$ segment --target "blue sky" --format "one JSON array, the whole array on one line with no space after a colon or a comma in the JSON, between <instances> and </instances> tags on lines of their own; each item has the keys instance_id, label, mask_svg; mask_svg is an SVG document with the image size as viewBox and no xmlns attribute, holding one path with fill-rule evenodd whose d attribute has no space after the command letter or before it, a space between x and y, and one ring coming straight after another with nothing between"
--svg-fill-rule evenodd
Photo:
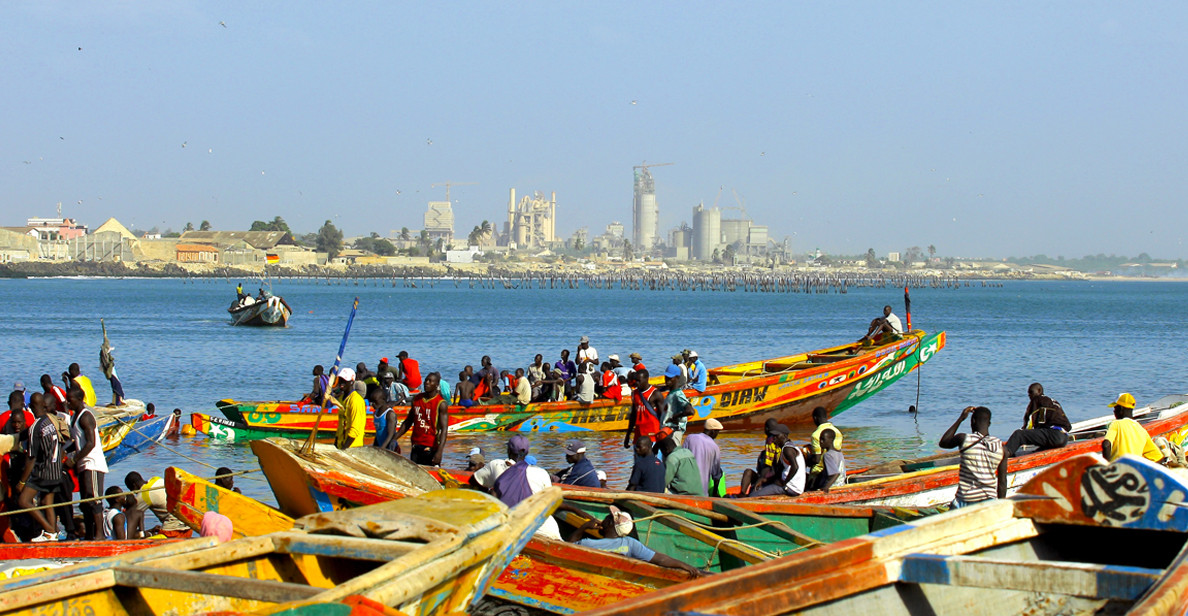
<instances>
[{"instance_id":1,"label":"blue sky","mask_svg":"<svg viewBox=\"0 0 1188 616\"><path fill-rule=\"evenodd\" d=\"M216 228L246 228L252 220L283 215L297 231L312 231L329 217L348 234L421 226L426 201L445 196L437 181L477 182L452 190L458 234L485 219L503 221L508 190L557 192L560 234L587 225L595 234L613 219L631 226L632 166L644 161L676 163L654 170L663 230L689 218L696 203L735 205L731 189L741 194L752 217L797 251L878 252L935 244L940 255L971 256L1122 254L1185 258L1188 121L1185 78L1188 6L1181 3L612 3L40 2L6 2L0 27L0 87L4 91L0 146L0 224L19 224L29 215L52 215L55 204L93 227L112 215L139 228L211 221Z\"/></svg>"}]
</instances>

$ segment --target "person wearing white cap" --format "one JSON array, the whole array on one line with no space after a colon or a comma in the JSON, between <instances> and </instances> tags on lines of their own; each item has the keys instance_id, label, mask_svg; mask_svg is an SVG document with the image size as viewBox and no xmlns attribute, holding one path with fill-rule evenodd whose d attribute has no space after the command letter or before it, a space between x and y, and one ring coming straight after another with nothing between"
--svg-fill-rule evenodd
<instances>
[{"instance_id":1,"label":"person wearing white cap","mask_svg":"<svg viewBox=\"0 0 1188 616\"><path fill-rule=\"evenodd\" d=\"M725 487L721 480L723 476L721 465L721 453L715 439L723 427L718 420L711 418L704 423L704 433L693 433L686 436L682 445L686 449L691 451L697 464L706 493L711 496L723 496L725 492Z\"/></svg>"},{"instance_id":2,"label":"person wearing white cap","mask_svg":"<svg viewBox=\"0 0 1188 616\"><path fill-rule=\"evenodd\" d=\"M591 518L571 534L569 541L584 547L611 552L665 567L680 569L697 578L705 573L681 561L651 549L629 534L634 530L632 515L612 505L607 516L601 521ZM602 538L585 537L586 531L600 528Z\"/></svg>"},{"instance_id":3,"label":"person wearing white cap","mask_svg":"<svg viewBox=\"0 0 1188 616\"><path fill-rule=\"evenodd\" d=\"M335 444L338 449L346 449L363 446L366 423L366 404L363 398L354 387L356 375L354 370L348 367L340 370L337 375L334 385L334 389L338 396L345 399L341 401L333 395L327 399L330 403L338 407L337 412L338 425L336 431Z\"/></svg>"},{"instance_id":4,"label":"person wearing white cap","mask_svg":"<svg viewBox=\"0 0 1188 616\"><path fill-rule=\"evenodd\" d=\"M708 374L705 365L703 364L696 351L690 351L687 361L687 365L689 370L688 383L688 387L693 389L700 393L704 393L708 383Z\"/></svg>"},{"instance_id":5,"label":"person wearing white cap","mask_svg":"<svg viewBox=\"0 0 1188 616\"><path fill-rule=\"evenodd\" d=\"M599 357L596 349L590 345L588 336L581 336L576 354L576 360L578 371L584 373L593 374L599 369Z\"/></svg>"}]
</instances>

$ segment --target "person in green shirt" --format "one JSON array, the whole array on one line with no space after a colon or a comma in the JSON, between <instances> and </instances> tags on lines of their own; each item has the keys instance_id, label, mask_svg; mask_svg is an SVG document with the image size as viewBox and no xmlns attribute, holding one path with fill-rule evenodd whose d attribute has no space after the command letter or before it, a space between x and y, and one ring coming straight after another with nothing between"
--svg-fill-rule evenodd
<instances>
[{"instance_id":1,"label":"person in green shirt","mask_svg":"<svg viewBox=\"0 0 1188 616\"><path fill-rule=\"evenodd\" d=\"M705 490L700 471L692 451L678 447L674 439L670 435L664 437L659 444L664 456L665 470L665 484L667 492L673 494L679 494L705 496Z\"/></svg>"}]
</instances>

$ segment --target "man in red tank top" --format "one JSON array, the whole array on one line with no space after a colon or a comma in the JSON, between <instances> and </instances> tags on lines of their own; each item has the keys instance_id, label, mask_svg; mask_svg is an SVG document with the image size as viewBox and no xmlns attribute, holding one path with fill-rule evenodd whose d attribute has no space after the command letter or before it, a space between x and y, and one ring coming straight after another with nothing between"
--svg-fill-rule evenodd
<instances>
[{"instance_id":1,"label":"man in red tank top","mask_svg":"<svg viewBox=\"0 0 1188 616\"><path fill-rule=\"evenodd\" d=\"M624 442L624 449L631 449L633 438L637 436L644 436L655 442L657 434L661 427L659 417L661 406L664 402L664 395L653 386L648 383L649 375L647 369L629 373L628 382L633 388L632 401L632 408L628 418L628 424Z\"/></svg>"},{"instance_id":2,"label":"man in red tank top","mask_svg":"<svg viewBox=\"0 0 1188 616\"><path fill-rule=\"evenodd\" d=\"M441 461L448 430L448 404L440 394L439 385L439 378L436 373L431 373L425 378L423 391L414 397L407 417L398 432L393 436L393 440L398 439L407 431L412 430L410 459L417 464L439 466Z\"/></svg>"},{"instance_id":3,"label":"man in red tank top","mask_svg":"<svg viewBox=\"0 0 1188 616\"><path fill-rule=\"evenodd\" d=\"M407 351L402 351L397 355L400 366L400 370L402 377L402 383L411 391L415 392L422 387L422 379L419 367L419 363L415 360L410 358Z\"/></svg>"}]
</instances>

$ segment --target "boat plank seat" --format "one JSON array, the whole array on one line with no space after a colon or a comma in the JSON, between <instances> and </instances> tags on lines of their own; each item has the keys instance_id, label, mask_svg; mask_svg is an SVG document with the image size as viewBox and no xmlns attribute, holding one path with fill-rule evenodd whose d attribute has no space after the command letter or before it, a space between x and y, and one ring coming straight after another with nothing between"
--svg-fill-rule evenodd
<instances>
[{"instance_id":1,"label":"boat plank seat","mask_svg":"<svg viewBox=\"0 0 1188 616\"><path fill-rule=\"evenodd\" d=\"M823 545L823 543L793 529L780 522L749 511L731 503L719 500L715 500L713 504L714 511L726 514L734 521L743 525L754 525L776 536L789 541L804 548L808 548Z\"/></svg>"},{"instance_id":2,"label":"boat plank seat","mask_svg":"<svg viewBox=\"0 0 1188 616\"><path fill-rule=\"evenodd\" d=\"M638 501L630 500L625 500L624 504L636 518L648 517L653 521L661 524L679 532L686 536L715 547L721 552L735 557L749 564L754 564L770 560L770 556L744 543L726 537L696 525L690 521L674 514L667 514Z\"/></svg>"},{"instance_id":3,"label":"boat plank seat","mask_svg":"<svg viewBox=\"0 0 1188 616\"><path fill-rule=\"evenodd\" d=\"M1070 595L1098 599L1136 600L1164 573L1159 569L1051 561L1016 562L965 556L945 556L929 554L911 554L903 557L899 581L917 584L933 584L979 588L1014 590L1047 594Z\"/></svg>"},{"instance_id":4,"label":"boat plank seat","mask_svg":"<svg viewBox=\"0 0 1188 616\"><path fill-rule=\"evenodd\" d=\"M189 571L166 570L145 566L127 566L112 568L117 585L132 587L149 588L205 595L211 595L273 603L281 603L309 598L324 590L300 584L266 580L259 580L215 574Z\"/></svg>"},{"instance_id":5,"label":"boat plank seat","mask_svg":"<svg viewBox=\"0 0 1188 616\"><path fill-rule=\"evenodd\" d=\"M343 536L318 535L293 532L273 534L273 540L277 552L290 554L334 557L385 562L399 557L425 546L424 542L386 541L377 546L377 540Z\"/></svg>"}]
</instances>

